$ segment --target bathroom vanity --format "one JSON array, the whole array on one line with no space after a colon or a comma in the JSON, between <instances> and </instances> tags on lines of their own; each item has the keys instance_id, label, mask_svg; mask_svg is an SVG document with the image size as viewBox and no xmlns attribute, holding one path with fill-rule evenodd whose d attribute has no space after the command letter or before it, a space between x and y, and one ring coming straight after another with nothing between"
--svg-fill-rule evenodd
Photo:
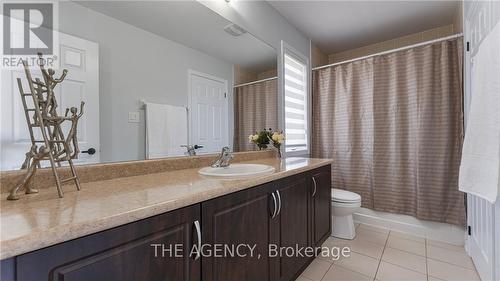
<instances>
[{"instance_id":1,"label":"bathroom vanity","mask_svg":"<svg viewBox=\"0 0 500 281\"><path fill-rule=\"evenodd\" d=\"M81 192L68 192L63 199L30 198L15 203L2 201L2 280L199 280L212 281L235 280L295 280L314 258L310 257L270 256L269 244L275 247L295 247L320 246L331 233L331 160L303 158L276 159L270 158L250 162L274 166L276 171L271 174L252 178L225 180L211 178L199 175L196 168L85 183ZM216 244L256 246L252 249L242 246L239 250L240 257L214 257Z\"/></svg>"}]
</instances>

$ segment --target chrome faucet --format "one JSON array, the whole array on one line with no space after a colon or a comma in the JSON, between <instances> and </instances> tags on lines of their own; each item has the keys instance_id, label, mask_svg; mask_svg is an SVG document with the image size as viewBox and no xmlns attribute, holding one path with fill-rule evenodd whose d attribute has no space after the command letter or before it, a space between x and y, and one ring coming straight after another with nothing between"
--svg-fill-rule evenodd
<instances>
[{"instance_id":1,"label":"chrome faucet","mask_svg":"<svg viewBox=\"0 0 500 281\"><path fill-rule=\"evenodd\" d=\"M233 155L230 151L229 147L223 147L221 153L217 158L215 161L215 162L210 166L214 168L219 167L228 167L230 164L230 162L234 156Z\"/></svg>"},{"instance_id":2,"label":"chrome faucet","mask_svg":"<svg viewBox=\"0 0 500 281\"><path fill-rule=\"evenodd\" d=\"M203 146L199 145L181 145L181 147L185 147L187 150L188 155L191 156L196 156L196 149L203 148Z\"/></svg>"}]
</instances>

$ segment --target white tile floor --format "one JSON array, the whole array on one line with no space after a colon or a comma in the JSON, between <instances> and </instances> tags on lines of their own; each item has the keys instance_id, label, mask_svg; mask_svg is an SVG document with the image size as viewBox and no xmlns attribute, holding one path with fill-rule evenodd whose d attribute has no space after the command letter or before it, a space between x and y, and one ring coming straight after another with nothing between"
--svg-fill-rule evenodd
<instances>
[{"instance_id":1,"label":"white tile floor","mask_svg":"<svg viewBox=\"0 0 500 281\"><path fill-rule=\"evenodd\" d=\"M476 281L480 280L472 262L462 247L406 234L361 224L356 226L357 237L353 240L344 240L331 237L326 240L323 246L332 247L342 247L349 246L352 252L350 256L335 260L325 257L317 257L296 281L362 281L366 280L389 281L437 281L441 280L460 281Z\"/></svg>"}]
</instances>

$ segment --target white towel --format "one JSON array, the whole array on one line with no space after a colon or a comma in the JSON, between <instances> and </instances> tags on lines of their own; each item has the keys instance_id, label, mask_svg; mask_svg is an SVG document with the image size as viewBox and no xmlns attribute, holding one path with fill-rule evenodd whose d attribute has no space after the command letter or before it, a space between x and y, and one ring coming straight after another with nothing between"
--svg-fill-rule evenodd
<instances>
[{"instance_id":1,"label":"white towel","mask_svg":"<svg viewBox=\"0 0 500 281\"><path fill-rule=\"evenodd\" d=\"M471 72L471 99L470 110L466 120L467 124L459 176L459 190L480 197L494 203L499 194L500 184L500 69L500 23L497 24L482 42L473 60Z\"/></svg>"},{"instance_id":2,"label":"white towel","mask_svg":"<svg viewBox=\"0 0 500 281\"><path fill-rule=\"evenodd\" d=\"M151 103L145 103L146 111L146 158L149 159L171 156L183 156L186 150L180 146L188 144L188 132L187 109L183 107L167 105Z\"/></svg>"}]
</instances>

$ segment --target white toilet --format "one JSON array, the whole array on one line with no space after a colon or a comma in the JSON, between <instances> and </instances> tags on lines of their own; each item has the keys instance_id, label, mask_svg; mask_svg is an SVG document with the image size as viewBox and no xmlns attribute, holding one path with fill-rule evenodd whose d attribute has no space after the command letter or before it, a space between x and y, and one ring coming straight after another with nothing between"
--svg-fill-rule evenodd
<instances>
[{"instance_id":1,"label":"white toilet","mask_svg":"<svg viewBox=\"0 0 500 281\"><path fill-rule=\"evenodd\" d=\"M361 197L359 194L345 190L338 189L332 188L332 236L339 238L346 239L355 239L355 229L352 215L361 205Z\"/></svg>"}]
</instances>

